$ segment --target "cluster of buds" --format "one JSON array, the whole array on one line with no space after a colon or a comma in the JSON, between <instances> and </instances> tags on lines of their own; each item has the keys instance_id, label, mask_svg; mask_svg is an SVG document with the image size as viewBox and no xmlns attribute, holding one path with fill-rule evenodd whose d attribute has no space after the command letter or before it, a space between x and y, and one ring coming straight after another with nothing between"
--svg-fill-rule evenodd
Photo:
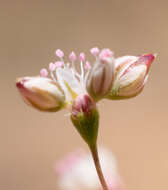
<instances>
[{"instance_id":1,"label":"cluster of buds","mask_svg":"<svg viewBox=\"0 0 168 190\"><path fill-rule=\"evenodd\" d=\"M25 102L30 105L42 111L57 111L63 108L67 108L71 113L71 119L74 125L86 142L92 143L96 141L98 125L98 112L96 106L97 102L104 98L113 100L130 98L139 94L142 90L147 80L150 66L155 57L153 54L148 54L137 56L125 56L117 58L114 58L114 53L109 49L104 49L100 51L97 47L90 49L91 54L96 58L93 64L91 64L87 61L84 53L80 53L78 58L74 52L70 52L68 63L65 63L64 53L60 49L56 50L56 56L60 59L49 64L48 70L45 68L41 69L40 76L32 77L24 77L17 80L16 84ZM80 71L78 66L78 65L80 66Z\"/></svg>"}]
</instances>

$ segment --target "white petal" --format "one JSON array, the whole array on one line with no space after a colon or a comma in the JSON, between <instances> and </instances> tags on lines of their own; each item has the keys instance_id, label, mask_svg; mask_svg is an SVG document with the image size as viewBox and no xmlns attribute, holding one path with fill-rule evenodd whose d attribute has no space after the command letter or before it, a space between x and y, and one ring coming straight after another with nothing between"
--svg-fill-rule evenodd
<instances>
[{"instance_id":1,"label":"white petal","mask_svg":"<svg viewBox=\"0 0 168 190\"><path fill-rule=\"evenodd\" d=\"M140 77L141 78L140 76L142 76L142 78L145 76L147 68L145 65L141 65L134 67L119 79L118 83L119 83L120 88L127 86L132 83Z\"/></svg>"},{"instance_id":2,"label":"white petal","mask_svg":"<svg viewBox=\"0 0 168 190\"><path fill-rule=\"evenodd\" d=\"M72 72L69 68L57 68L56 72L57 78L58 81L63 90L64 90L66 98L66 101L69 102L73 100L73 93L77 95L81 93L82 93L82 88L79 82L75 77Z\"/></svg>"},{"instance_id":3,"label":"white petal","mask_svg":"<svg viewBox=\"0 0 168 190\"><path fill-rule=\"evenodd\" d=\"M130 63L137 61L138 57L136 56L121 56L123 57L116 58L115 61L115 68L119 66L119 65L127 62L132 62Z\"/></svg>"},{"instance_id":4,"label":"white petal","mask_svg":"<svg viewBox=\"0 0 168 190\"><path fill-rule=\"evenodd\" d=\"M119 74L118 72L117 77L116 79L120 78L123 74L125 71L126 70L134 63L138 60L138 57L134 56L122 56L124 57L120 57L115 60L115 70L119 67L121 66L119 65L123 65L119 71L118 70Z\"/></svg>"},{"instance_id":5,"label":"white petal","mask_svg":"<svg viewBox=\"0 0 168 190\"><path fill-rule=\"evenodd\" d=\"M53 84L51 79L47 78L39 77L28 77L28 79L32 79L33 80L29 80L24 84L26 88L31 89L29 90L33 90L33 87L46 91L49 93L58 95L58 93L61 97L62 93L58 88L57 86Z\"/></svg>"}]
</instances>

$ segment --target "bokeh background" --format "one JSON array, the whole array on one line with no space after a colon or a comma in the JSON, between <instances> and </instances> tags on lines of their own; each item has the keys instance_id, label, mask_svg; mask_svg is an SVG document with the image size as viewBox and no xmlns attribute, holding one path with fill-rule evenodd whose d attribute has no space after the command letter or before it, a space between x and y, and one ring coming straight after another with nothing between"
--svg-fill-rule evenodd
<instances>
[{"instance_id":1,"label":"bokeh background","mask_svg":"<svg viewBox=\"0 0 168 190\"><path fill-rule=\"evenodd\" d=\"M135 98L125 101L102 101L99 106L101 117L100 121L99 142L110 149L115 155L118 161L119 169L125 184L125 189L132 190L141 190L150 189L154 190L163 189L168 189L168 90L167 84L168 80L167 72L168 68L167 60L168 50L168 5L167 1L157 0L108 0L110 1L88 0L56 0L42 1L38 0L20 1L0 0L0 98L0 189L7 190L53 190L58 189L56 183L56 176L54 170L55 161L67 153L79 147L88 148L74 129L65 111L54 113L41 113L25 105L21 99L15 87L15 78L22 76L33 75L37 75L42 67L47 66L49 62L55 60L55 50L58 48L63 49L67 55L72 50L78 52L83 51L87 54L89 60L89 49L95 46L102 48L106 47L111 49L115 52L115 56L130 55L138 55L144 53L158 53L158 56L152 67L148 83L142 94Z\"/></svg>"}]
</instances>

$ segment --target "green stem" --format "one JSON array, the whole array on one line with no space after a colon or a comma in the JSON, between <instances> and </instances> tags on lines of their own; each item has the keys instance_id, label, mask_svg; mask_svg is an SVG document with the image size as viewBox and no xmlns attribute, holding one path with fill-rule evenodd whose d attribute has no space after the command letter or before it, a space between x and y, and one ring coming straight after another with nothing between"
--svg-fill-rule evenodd
<instances>
[{"instance_id":1,"label":"green stem","mask_svg":"<svg viewBox=\"0 0 168 190\"><path fill-rule=\"evenodd\" d=\"M97 149L97 145L93 145L95 146L90 146L90 148L94 162L95 166L99 179L102 186L103 190L108 190L108 188L104 177L102 171L100 163Z\"/></svg>"}]
</instances>

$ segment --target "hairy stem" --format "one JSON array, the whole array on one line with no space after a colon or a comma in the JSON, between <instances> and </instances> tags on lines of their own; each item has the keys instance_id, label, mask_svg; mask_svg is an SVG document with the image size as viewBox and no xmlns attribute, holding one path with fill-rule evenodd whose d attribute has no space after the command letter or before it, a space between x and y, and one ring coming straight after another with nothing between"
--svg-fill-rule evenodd
<instances>
[{"instance_id":1,"label":"hairy stem","mask_svg":"<svg viewBox=\"0 0 168 190\"><path fill-rule=\"evenodd\" d=\"M97 149L97 145L93 145L95 146L91 146L90 148L94 162L95 166L99 179L102 186L103 190L108 190L108 188L104 177L102 171L100 163Z\"/></svg>"}]
</instances>

